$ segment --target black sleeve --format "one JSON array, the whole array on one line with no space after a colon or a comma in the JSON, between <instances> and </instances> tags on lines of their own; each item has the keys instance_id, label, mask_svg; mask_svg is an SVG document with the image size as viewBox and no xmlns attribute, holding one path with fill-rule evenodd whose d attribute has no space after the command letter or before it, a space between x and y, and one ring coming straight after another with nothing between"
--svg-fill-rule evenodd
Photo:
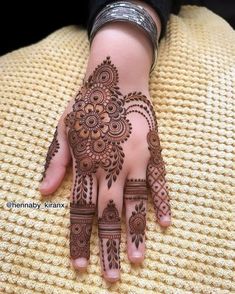
<instances>
[{"instance_id":1,"label":"black sleeve","mask_svg":"<svg viewBox=\"0 0 235 294\"><path fill-rule=\"evenodd\" d=\"M162 28L161 32L160 39L164 36L166 29L167 22L169 18L169 13L173 13L177 14L179 11L181 3L180 4L181 0L144 0L144 2L150 4L157 13L161 21ZM88 9L89 13L87 23L87 28L88 36L89 36L91 31L94 20L97 14L101 11L103 7L110 3L115 2L114 0L89 0Z\"/></svg>"}]
</instances>

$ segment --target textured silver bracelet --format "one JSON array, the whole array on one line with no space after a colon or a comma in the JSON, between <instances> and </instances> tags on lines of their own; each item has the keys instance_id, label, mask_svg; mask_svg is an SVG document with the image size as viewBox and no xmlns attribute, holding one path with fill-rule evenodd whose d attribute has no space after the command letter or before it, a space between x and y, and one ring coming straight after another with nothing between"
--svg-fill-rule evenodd
<instances>
[{"instance_id":1,"label":"textured silver bracelet","mask_svg":"<svg viewBox=\"0 0 235 294\"><path fill-rule=\"evenodd\" d=\"M153 60L151 68L151 72L153 70L155 63L155 50L157 49L158 41L158 34L156 25L153 19L149 13L140 5L136 4L126 1L118 1L113 3L106 5L98 14L95 19L89 38L91 44L93 39L95 35L99 30L102 27L107 23L112 22L131 22L142 30L147 36L150 40L152 45L153 51Z\"/></svg>"}]
</instances>

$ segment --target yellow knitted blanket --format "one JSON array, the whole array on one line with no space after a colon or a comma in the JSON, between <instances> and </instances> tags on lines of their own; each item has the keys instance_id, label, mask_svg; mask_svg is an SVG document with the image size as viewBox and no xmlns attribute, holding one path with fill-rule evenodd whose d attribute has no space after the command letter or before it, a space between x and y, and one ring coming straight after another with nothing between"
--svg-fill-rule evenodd
<instances>
[{"instance_id":1,"label":"yellow knitted blanket","mask_svg":"<svg viewBox=\"0 0 235 294\"><path fill-rule=\"evenodd\" d=\"M68 101L74 96L81 84L85 73L89 47L86 31L74 26L62 28L37 44L15 51L0 58L0 108L1 114L0 127L0 158L1 162L0 185L0 293L34 294L39 293L53 294L94 293L128 293L132 294L163 293L181 294L191 293L222 294L235 292L234 273L235 268L233 211L235 188L234 174L235 110L235 80L235 34L232 28L221 18L205 8L193 6L183 6L178 16L171 14L166 35L159 47L157 65L150 79L151 93L158 118L160 137L163 149L162 154L166 163L167 175L171 199L173 218L173 225L164 232L155 221L152 200L149 198L146 239L146 258L142 266L134 266L129 263L126 252L125 222L122 223L121 263L121 281L113 285L105 282L100 275L100 269L97 230L97 221L95 220L91 242L91 258L87 273L77 274L70 265L69 256L69 197L72 180L72 169L69 170L63 183L57 192L43 200L37 190L43 169L47 149L53 136L55 126ZM49 203L66 205L63 207L46 207ZM32 207L33 203L41 208Z\"/></svg>"}]
</instances>

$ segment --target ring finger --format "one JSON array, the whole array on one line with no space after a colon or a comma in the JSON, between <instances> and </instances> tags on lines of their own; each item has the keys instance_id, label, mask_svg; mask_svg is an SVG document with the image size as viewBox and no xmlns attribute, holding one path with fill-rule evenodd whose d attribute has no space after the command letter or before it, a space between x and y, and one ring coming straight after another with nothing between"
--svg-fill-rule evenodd
<instances>
[{"instance_id":1,"label":"ring finger","mask_svg":"<svg viewBox=\"0 0 235 294\"><path fill-rule=\"evenodd\" d=\"M144 258L145 248L145 237L146 221L147 199L147 190L145 176L136 177L134 173L133 176L129 176L126 182L125 187L124 194L126 213L127 240L128 256L129 260L134 263L138 263L142 262Z\"/></svg>"}]
</instances>

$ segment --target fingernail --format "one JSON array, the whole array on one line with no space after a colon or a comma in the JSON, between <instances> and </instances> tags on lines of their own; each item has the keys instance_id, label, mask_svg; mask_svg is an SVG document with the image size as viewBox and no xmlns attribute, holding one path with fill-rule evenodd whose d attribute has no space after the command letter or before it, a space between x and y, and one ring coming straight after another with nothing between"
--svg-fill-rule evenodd
<instances>
[{"instance_id":1,"label":"fingernail","mask_svg":"<svg viewBox=\"0 0 235 294\"><path fill-rule=\"evenodd\" d=\"M166 226L172 225L171 224L171 220L169 216L162 216L160 219L160 221L161 225L165 227Z\"/></svg>"},{"instance_id":2,"label":"fingernail","mask_svg":"<svg viewBox=\"0 0 235 294\"><path fill-rule=\"evenodd\" d=\"M45 181L42 182L39 187L40 191L42 189L46 189L48 186L49 182L45 180Z\"/></svg>"},{"instance_id":3,"label":"fingernail","mask_svg":"<svg viewBox=\"0 0 235 294\"><path fill-rule=\"evenodd\" d=\"M139 263L143 261L144 257L143 259L143 254L139 251L135 251L133 252L132 252L129 258L131 262L135 263Z\"/></svg>"},{"instance_id":4,"label":"fingernail","mask_svg":"<svg viewBox=\"0 0 235 294\"><path fill-rule=\"evenodd\" d=\"M136 251L132 252L131 256L134 258L139 258L143 256L141 252L139 251Z\"/></svg>"},{"instance_id":5,"label":"fingernail","mask_svg":"<svg viewBox=\"0 0 235 294\"><path fill-rule=\"evenodd\" d=\"M87 268L88 264L88 262L86 258L79 258L75 260L72 260L72 262L75 268L80 269L82 270Z\"/></svg>"},{"instance_id":6,"label":"fingernail","mask_svg":"<svg viewBox=\"0 0 235 294\"><path fill-rule=\"evenodd\" d=\"M119 270L110 270L106 272L105 275L107 280L111 282L115 282L115 281L119 280L120 276L120 274Z\"/></svg>"}]
</instances>

